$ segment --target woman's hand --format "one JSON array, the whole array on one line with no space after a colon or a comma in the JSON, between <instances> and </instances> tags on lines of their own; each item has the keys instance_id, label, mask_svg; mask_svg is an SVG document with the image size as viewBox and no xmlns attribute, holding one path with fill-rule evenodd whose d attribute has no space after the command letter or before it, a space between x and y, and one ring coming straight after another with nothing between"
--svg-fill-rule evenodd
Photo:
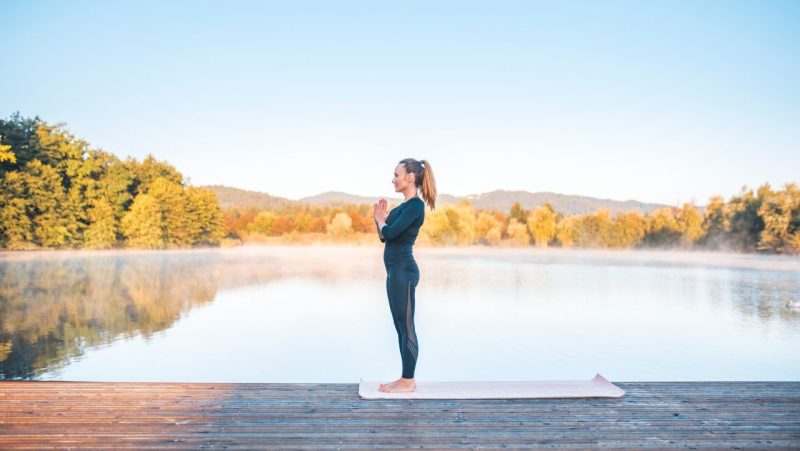
<instances>
[{"instance_id":1,"label":"woman's hand","mask_svg":"<svg viewBox=\"0 0 800 451\"><path fill-rule=\"evenodd\" d=\"M374 219L376 223L385 222L385 220L388 216L387 206L387 202L385 199L381 199L374 204Z\"/></svg>"}]
</instances>

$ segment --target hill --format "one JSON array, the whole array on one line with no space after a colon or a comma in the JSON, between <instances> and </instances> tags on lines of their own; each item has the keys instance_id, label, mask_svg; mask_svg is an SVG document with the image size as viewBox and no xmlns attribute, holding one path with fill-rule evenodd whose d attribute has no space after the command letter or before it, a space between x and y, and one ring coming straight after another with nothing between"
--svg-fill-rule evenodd
<instances>
[{"instance_id":1,"label":"hill","mask_svg":"<svg viewBox=\"0 0 800 451\"><path fill-rule=\"evenodd\" d=\"M478 210L497 210L505 212L509 211L515 202L520 202L521 207L530 210L549 201L555 210L566 215L591 213L601 208L605 208L612 212L635 210L645 214L668 205L628 200L622 201L548 192L537 192L497 190L487 193L459 196L440 194L437 200L437 206L456 204L465 199L469 201ZM336 207L345 204L371 204L383 197L395 204L401 200L401 194L389 196L361 196L338 191L331 191L295 200L259 192L217 185L202 186L215 192L223 208L234 206L278 209L284 206L300 203L322 206ZM703 208L698 206L702 213Z\"/></svg>"}]
</instances>

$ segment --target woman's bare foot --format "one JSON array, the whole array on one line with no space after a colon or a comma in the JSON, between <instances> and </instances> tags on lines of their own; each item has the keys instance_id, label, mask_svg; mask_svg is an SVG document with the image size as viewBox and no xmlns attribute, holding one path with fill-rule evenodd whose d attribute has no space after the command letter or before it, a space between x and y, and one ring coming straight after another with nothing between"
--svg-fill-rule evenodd
<instances>
[{"instance_id":1,"label":"woman's bare foot","mask_svg":"<svg viewBox=\"0 0 800 451\"><path fill-rule=\"evenodd\" d=\"M398 379L389 383L381 384L380 383L379 390L379 391L383 391L381 389L387 386L395 384L401 381L403 379L402 377Z\"/></svg>"},{"instance_id":2,"label":"woman's bare foot","mask_svg":"<svg viewBox=\"0 0 800 451\"><path fill-rule=\"evenodd\" d=\"M402 377L388 384L380 384L379 391L384 392L411 392L415 391L416 385L414 378L402 378Z\"/></svg>"}]
</instances>

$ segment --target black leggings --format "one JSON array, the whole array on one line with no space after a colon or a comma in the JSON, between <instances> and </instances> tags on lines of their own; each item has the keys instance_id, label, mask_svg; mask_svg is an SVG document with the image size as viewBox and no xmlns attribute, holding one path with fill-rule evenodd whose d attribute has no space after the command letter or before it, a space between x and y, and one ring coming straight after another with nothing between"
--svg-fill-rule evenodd
<instances>
[{"instance_id":1,"label":"black leggings","mask_svg":"<svg viewBox=\"0 0 800 451\"><path fill-rule=\"evenodd\" d=\"M413 258L409 258L387 265L387 275L386 286L391 313L398 336L400 352L402 363L402 378L413 378L418 354L418 343L414 323L415 299L415 290L420 278L419 268Z\"/></svg>"}]
</instances>

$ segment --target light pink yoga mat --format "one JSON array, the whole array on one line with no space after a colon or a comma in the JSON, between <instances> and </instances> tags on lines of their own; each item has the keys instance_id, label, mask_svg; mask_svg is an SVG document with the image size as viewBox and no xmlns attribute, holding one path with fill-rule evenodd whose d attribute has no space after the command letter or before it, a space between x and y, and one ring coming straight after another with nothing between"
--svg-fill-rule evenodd
<instances>
[{"instance_id":1,"label":"light pink yoga mat","mask_svg":"<svg viewBox=\"0 0 800 451\"><path fill-rule=\"evenodd\" d=\"M593 378L587 381L577 380L502 381L456 381L452 382L430 381L417 381L415 392L403 392L387 393L378 391L380 384L388 382L368 381L361 379L359 387L359 396L364 399L498 399L521 398L571 398L594 397L620 397L624 395L624 391L597 373Z\"/></svg>"}]
</instances>

